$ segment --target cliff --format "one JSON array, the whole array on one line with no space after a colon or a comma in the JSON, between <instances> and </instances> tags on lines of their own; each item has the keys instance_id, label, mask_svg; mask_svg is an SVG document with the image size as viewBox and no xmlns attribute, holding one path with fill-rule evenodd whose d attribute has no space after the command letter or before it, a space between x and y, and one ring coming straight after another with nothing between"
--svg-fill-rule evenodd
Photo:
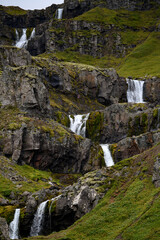
<instances>
[{"instance_id":1,"label":"cliff","mask_svg":"<svg viewBox=\"0 0 160 240\"><path fill-rule=\"evenodd\" d=\"M16 208L20 209L19 237L27 238L31 230L38 207L46 203L44 212L41 216L43 220L37 235L48 235L56 231L61 231L46 237L49 239L122 239L159 239L159 200L160 174L159 170L160 116L160 108L159 31L160 27L159 16L160 10L159 1L90 1L66 0L63 5L54 5L44 10L26 11L16 7L0 7L0 138L0 223L0 238L9 240L8 226L13 219ZM107 144L115 165L108 167L102 144ZM63 8L62 19L57 19L58 8ZM74 122L74 133L70 128ZM18 41L24 44L17 45ZM78 118L82 121L76 123Z\"/></svg>"}]
</instances>

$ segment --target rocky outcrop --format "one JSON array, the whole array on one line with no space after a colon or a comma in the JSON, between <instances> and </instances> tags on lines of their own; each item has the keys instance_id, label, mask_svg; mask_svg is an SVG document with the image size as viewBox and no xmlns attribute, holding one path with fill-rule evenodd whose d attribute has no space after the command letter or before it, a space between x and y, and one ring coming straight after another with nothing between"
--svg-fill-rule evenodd
<instances>
[{"instance_id":1,"label":"rocky outcrop","mask_svg":"<svg viewBox=\"0 0 160 240\"><path fill-rule=\"evenodd\" d=\"M11 8L3 7L1 5L0 12L0 16L1 22L4 26L5 25L15 28L24 28L33 27L37 26L37 25L48 21L52 18L56 11L58 7L58 5L52 4L51 6L45 9L39 10L31 10L27 11L22 9L18 7L9 7Z\"/></svg>"},{"instance_id":2,"label":"rocky outcrop","mask_svg":"<svg viewBox=\"0 0 160 240\"><path fill-rule=\"evenodd\" d=\"M134 136L130 138L127 138L123 139L119 142L110 146L111 152L115 163L116 163L124 159L129 158L133 156L141 153L147 150L155 145L160 142L160 132L158 131L156 132L149 132L138 136Z\"/></svg>"},{"instance_id":3,"label":"rocky outcrop","mask_svg":"<svg viewBox=\"0 0 160 240\"><path fill-rule=\"evenodd\" d=\"M23 47L22 49L18 49L15 47L0 46L0 65L1 69L2 69L9 65L13 67L17 67L29 65L32 63L31 56L28 51L26 51Z\"/></svg>"},{"instance_id":4,"label":"rocky outcrop","mask_svg":"<svg viewBox=\"0 0 160 240\"><path fill-rule=\"evenodd\" d=\"M5 219L0 217L0 239L3 240L9 240L10 239L9 236L9 231L7 223Z\"/></svg>"},{"instance_id":5,"label":"rocky outcrop","mask_svg":"<svg viewBox=\"0 0 160 240\"><path fill-rule=\"evenodd\" d=\"M124 44L121 35L121 30L113 24L108 24L104 25L102 22L98 24L94 22L79 21L73 20L64 20L59 22L55 21L51 21L49 28L45 33L46 39L46 50L50 52L63 51L67 49L75 51L81 54L85 54L90 55L94 57L100 57L107 55L112 55L118 57L124 57L129 49L136 46L132 44Z\"/></svg>"},{"instance_id":6,"label":"rocky outcrop","mask_svg":"<svg viewBox=\"0 0 160 240\"><path fill-rule=\"evenodd\" d=\"M74 222L93 209L108 190L108 188L104 189L100 192L98 191L106 181L108 177L108 175L105 169L101 169L91 173L89 173L79 179L78 182L71 186L59 190L59 196L48 201L47 206L45 211L44 224L41 233L42 234L46 235L54 231L58 231L66 228L74 223ZM20 222L20 226L21 236L27 236L28 232L30 232L30 229L33 218L34 212L36 212L37 206L43 201L45 201L48 194L46 190L45 190L35 194L33 194L28 198L26 207L24 211L24 216ZM109 181L108 186L112 185Z\"/></svg>"},{"instance_id":7,"label":"rocky outcrop","mask_svg":"<svg viewBox=\"0 0 160 240\"><path fill-rule=\"evenodd\" d=\"M29 112L36 113L36 112L49 114L50 110L50 104L49 99L48 92L42 80L39 75L39 69L34 67L27 67L23 66L18 68L12 68L8 66L4 70L1 76L0 77L0 101L2 106L4 107L9 105L12 106L17 106L20 108Z\"/></svg>"},{"instance_id":8,"label":"rocky outcrop","mask_svg":"<svg viewBox=\"0 0 160 240\"><path fill-rule=\"evenodd\" d=\"M154 103L152 104L156 105L160 104L160 94L159 96L160 88L160 78L156 77L154 77L150 79L146 79L144 85L144 101Z\"/></svg>"},{"instance_id":9,"label":"rocky outcrop","mask_svg":"<svg viewBox=\"0 0 160 240\"><path fill-rule=\"evenodd\" d=\"M3 137L3 153L4 155L12 157L12 161L19 164L23 164L25 163L42 170L46 170L50 169L52 172L63 173L82 173L99 168L103 165L103 156L100 149L99 145L94 145L89 139L85 139L72 133L66 128L59 124L53 121L49 123L36 119L23 118L26 122L25 124L22 119L22 122L17 125L15 124L9 126L14 128L11 130L2 131L1 134Z\"/></svg>"},{"instance_id":10,"label":"rocky outcrop","mask_svg":"<svg viewBox=\"0 0 160 240\"><path fill-rule=\"evenodd\" d=\"M93 112L89 116L86 127L87 137L95 141L99 141L103 143L112 143L117 142L124 138L133 136L133 135L137 136L141 134L146 133L152 130L155 130L159 128L159 117L158 113L159 111L156 107L155 109L149 108L147 110L147 105L143 104L138 105L136 104L116 104L112 105L104 110Z\"/></svg>"}]
</instances>

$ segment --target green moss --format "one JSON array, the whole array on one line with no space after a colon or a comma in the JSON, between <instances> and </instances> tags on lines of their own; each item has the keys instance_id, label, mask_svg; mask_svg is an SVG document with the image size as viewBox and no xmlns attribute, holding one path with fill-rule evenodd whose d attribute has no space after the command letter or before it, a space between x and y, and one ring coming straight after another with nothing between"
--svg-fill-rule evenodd
<instances>
[{"instance_id":1,"label":"green moss","mask_svg":"<svg viewBox=\"0 0 160 240\"><path fill-rule=\"evenodd\" d=\"M114 160L114 156L117 149L117 144L111 144L110 147L111 154Z\"/></svg>"},{"instance_id":2,"label":"green moss","mask_svg":"<svg viewBox=\"0 0 160 240\"><path fill-rule=\"evenodd\" d=\"M60 123L65 126L68 127L70 126L70 121L68 116L62 112L58 111L57 113L56 111L57 122Z\"/></svg>"},{"instance_id":3,"label":"green moss","mask_svg":"<svg viewBox=\"0 0 160 240\"><path fill-rule=\"evenodd\" d=\"M29 39L33 30L33 28L27 28L26 35L27 35L27 39Z\"/></svg>"},{"instance_id":4,"label":"green moss","mask_svg":"<svg viewBox=\"0 0 160 240\"><path fill-rule=\"evenodd\" d=\"M27 11L22 9L18 7L9 6L11 7L3 7L3 10L10 15L23 15L27 14Z\"/></svg>"},{"instance_id":5,"label":"green moss","mask_svg":"<svg viewBox=\"0 0 160 240\"><path fill-rule=\"evenodd\" d=\"M9 130L13 130L20 129L21 128L21 124L19 123L20 124L16 123L10 123L8 127Z\"/></svg>"},{"instance_id":6,"label":"green moss","mask_svg":"<svg viewBox=\"0 0 160 240\"><path fill-rule=\"evenodd\" d=\"M93 141L98 141L100 137L100 135L103 129L104 119L104 114L101 112L95 111L97 112L91 112L87 121L86 126L86 136L92 140Z\"/></svg>"},{"instance_id":7,"label":"green moss","mask_svg":"<svg viewBox=\"0 0 160 240\"><path fill-rule=\"evenodd\" d=\"M159 112L158 114L159 110L158 109L154 109L153 112L153 117L152 124L151 125L152 129L157 129L157 127L159 123L159 115L158 117Z\"/></svg>"},{"instance_id":8,"label":"green moss","mask_svg":"<svg viewBox=\"0 0 160 240\"><path fill-rule=\"evenodd\" d=\"M130 137L134 135L137 136L148 131L148 115L145 113L140 114L142 115L138 115L133 118L134 119L130 118L129 120L128 125L128 136Z\"/></svg>"},{"instance_id":9,"label":"green moss","mask_svg":"<svg viewBox=\"0 0 160 240\"><path fill-rule=\"evenodd\" d=\"M15 209L18 207L14 205L15 206L10 206L12 205L8 206L0 206L0 216L6 219L6 220L8 224L13 220L15 211Z\"/></svg>"}]
</instances>

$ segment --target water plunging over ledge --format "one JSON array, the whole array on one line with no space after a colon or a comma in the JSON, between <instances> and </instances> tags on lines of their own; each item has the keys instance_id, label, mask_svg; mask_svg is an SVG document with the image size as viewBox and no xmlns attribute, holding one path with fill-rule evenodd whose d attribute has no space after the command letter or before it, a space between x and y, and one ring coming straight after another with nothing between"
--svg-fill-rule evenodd
<instances>
[{"instance_id":1,"label":"water plunging over ledge","mask_svg":"<svg viewBox=\"0 0 160 240\"><path fill-rule=\"evenodd\" d=\"M114 163L111 153L109 149L109 144L100 144L101 148L102 147L104 154L104 159L107 167L110 167L114 165Z\"/></svg>"},{"instance_id":2,"label":"water plunging over ledge","mask_svg":"<svg viewBox=\"0 0 160 240\"><path fill-rule=\"evenodd\" d=\"M144 81L142 81L130 79L127 78L126 80L128 85L127 98L128 102L131 103L144 103L143 98L143 89Z\"/></svg>"},{"instance_id":3,"label":"water plunging over ledge","mask_svg":"<svg viewBox=\"0 0 160 240\"><path fill-rule=\"evenodd\" d=\"M35 27L32 31L29 39L27 39L27 29L24 29L23 28L21 37L19 37L19 33L18 32L16 28L16 39L17 37L15 46L19 48L26 48L28 44L28 41L32 39L35 35Z\"/></svg>"},{"instance_id":4,"label":"water plunging over ledge","mask_svg":"<svg viewBox=\"0 0 160 240\"><path fill-rule=\"evenodd\" d=\"M19 221L20 213L20 209L16 209L15 212L13 221L10 223L9 228L9 235L10 239L19 239Z\"/></svg>"},{"instance_id":5,"label":"water plunging over ledge","mask_svg":"<svg viewBox=\"0 0 160 240\"><path fill-rule=\"evenodd\" d=\"M62 19L63 13L63 8L58 8L56 12L56 19L60 19L58 20Z\"/></svg>"},{"instance_id":6,"label":"water plunging over ledge","mask_svg":"<svg viewBox=\"0 0 160 240\"><path fill-rule=\"evenodd\" d=\"M75 115L73 116L69 115L70 123L70 129L75 133L78 135L82 135L80 136L85 137L86 135L86 121L88 120L89 114L88 112L88 114L80 115Z\"/></svg>"},{"instance_id":7,"label":"water plunging over ledge","mask_svg":"<svg viewBox=\"0 0 160 240\"><path fill-rule=\"evenodd\" d=\"M41 203L37 209L37 211L34 217L33 222L31 227L30 236L38 236L40 233L43 227L43 221L45 210L47 203L49 200L46 201Z\"/></svg>"}]
</instances>

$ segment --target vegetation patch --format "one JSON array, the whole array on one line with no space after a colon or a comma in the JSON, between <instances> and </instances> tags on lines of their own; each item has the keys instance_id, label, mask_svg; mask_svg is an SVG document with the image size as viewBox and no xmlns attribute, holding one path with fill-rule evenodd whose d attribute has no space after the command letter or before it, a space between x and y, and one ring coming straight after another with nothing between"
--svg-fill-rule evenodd
<instances>
[{"instance_id":1,"label":"vegetation patch","mask_svg":"<svg viewBox=\"0 0 160 240\"><path fill-rule=\"evenodd\" d=\"M1 9L10 15L26 15L27 13L27 11L18 7L15 7L11 6L9 7L1 7Z\"/></svg>"},{"instance_id":2,"label":"vegetation patch","mask_svg":"<svg viewBox=\"0 0 160 240\"><path fill-rule=\"evenodd\" d=\"M146 77L153 76L160 76L160 70L159 66L160 58L160 50L159 45L160 33L156 32L152 32L154 33L150 33L149 37L143 43L139 45L126 57L125 61L120 67L118 71L120 75L125 77L129 76L136 77L141 77L148 76Z\"/></svg>"},{"instance_id":3,"label":"vegetation patch","mask_svg":"<svg viewBox=\"0 0 160 240\"><path fill-rule=\"evenodd\" d=\"M86 136L91 139L91 140L96 142L97 141L99 140L101 133L101 132L103 129L104 120L104 116L102 112L94 111L96 112L91 112L88 119L86 123Z\"/></svg>"}]
</instances>

